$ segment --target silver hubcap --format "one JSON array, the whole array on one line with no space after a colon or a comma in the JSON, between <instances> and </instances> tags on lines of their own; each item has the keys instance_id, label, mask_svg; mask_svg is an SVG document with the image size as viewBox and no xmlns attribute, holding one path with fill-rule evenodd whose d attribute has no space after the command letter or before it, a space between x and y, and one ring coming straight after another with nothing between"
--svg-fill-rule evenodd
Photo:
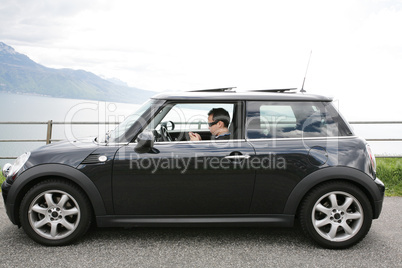
<instances>
[{"instance_id":1,"label":"silver hubcap","mask_svg":"<svg viewBox=\"0 0 402 268\"><path fill-rule=\"evenodd\" d=\"M316 203L312 211L312 222L315 229L320 236L330 241L340 242L348 240L358 233L363 223L364 216L362 207L358 200L350 194L339 191L335 191L327 194L321 197Z\"/></svg>"},{"instance_id":2,"label":"silver hubcap","mask_svg":"<svg viewBox=\"0 0 402 268\"><path fill-rule=\"evenodd\" d=\"M73 233L76 229L80 220L80 209L75 199L70 195L65 192L53 190L44 192L39 195L31 202L28 212L29 222L34 231L44 238L55 240L64 238Z\"/></svg>"}]
</instances>

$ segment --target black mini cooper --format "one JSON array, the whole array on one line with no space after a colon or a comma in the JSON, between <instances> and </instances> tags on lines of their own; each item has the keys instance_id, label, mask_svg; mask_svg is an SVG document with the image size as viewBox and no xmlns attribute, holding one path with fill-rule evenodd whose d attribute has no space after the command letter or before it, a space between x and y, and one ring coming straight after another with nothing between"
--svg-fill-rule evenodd
<instances>
[{"instance_id":1,"label":"black mini cooper","mask_svg":"<svg viewBox=\"0 0 402 268\"><path fill-rule=\"evenodd\" d=\"M44 245L63 245L71 243L86 233L92 222L99 227L172 226L222 226L271 226L292 227L297 219L304 232L320 245L327 248L345 248L360 242L369 231L373 219L377 219L381 211L385 186L376 176L375 158L365 140L355 136L351 128L334 107L329 97L298 93L288 90L266 90L255 92L236 92L230 89L218 89L192 92L163 93L153 97L111 132L102 137L86 140L65 141L47 145L22 155L13 164L4 166L3 173L7 179L2 185L2 192L8 216L12 223L22 227L33 240ZM219 110L225 113L224 118L213 115ZM216 135L218 126L225 130L223 135ZM189 135L197 135L198 140L193 140Z\"/></svg>"}]
</instances>

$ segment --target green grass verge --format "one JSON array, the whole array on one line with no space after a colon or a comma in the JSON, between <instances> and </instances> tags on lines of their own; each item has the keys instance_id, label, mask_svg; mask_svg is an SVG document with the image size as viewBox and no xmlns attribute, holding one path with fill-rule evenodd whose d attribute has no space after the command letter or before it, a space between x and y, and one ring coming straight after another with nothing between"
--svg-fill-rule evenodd
<instances>
[{"instance_id":1,"label":"green grass verge","mask_svg":"<svg viewBox=\"0 0 402 268\"><path fill-rule=\"evenodd\" d=\"M0 172L0 185L4 182L6 178L3 176L1 171ZM0 193L1 191L1 186L0 188ZM1 170L1 166L0 169Z\"/></svg>"},{"instance_id":2,"label":"green grass verge","mask_svg":"<svg viewBox=\"0 0 402 268\"><path fill-rule=\"evenodd\" d=\"M386 193L385 191L386 196L402 196L402 158L376 158L377 166L377 175L379 179L383 181L386 187Z\"/></svg>"}]
</instances>

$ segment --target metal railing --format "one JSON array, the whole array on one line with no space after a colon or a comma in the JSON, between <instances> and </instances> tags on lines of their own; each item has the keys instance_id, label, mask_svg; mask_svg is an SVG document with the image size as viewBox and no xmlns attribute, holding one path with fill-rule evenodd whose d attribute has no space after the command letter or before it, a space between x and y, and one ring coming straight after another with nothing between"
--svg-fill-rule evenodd
<instances>
[{"instance_id":1,"label":"metal railing","mask_svg":"<svg viewBox=\"0 0 402 268\"><path fill-rule=\"evenodd\" d=\"M0 122L0 125L47 125L46 138L47 139L30 139L24 140L20 139L18 140L10 139L0 140L0 142L46 142L46 144L50 144L53 141L61 141L56 139L52 139L52 135L53 125L104 125L115 124L119 124L119 122L54 122L50 120L46 122Z\"/></svg>"},{"instance_id":2,"label":"metal railing","mask_svg":"<svg viewBox=\"0 0 402 268\"><path fill-rule=\"evenodd\" d=\"M402 121L350 121L349 124L358 125L368 125L385 124L389 125L396 124L402 124ZM366 141L402 141L402 139L366 139Z\"/></svg>"},{"instance_id":3,"label":"metal railing","mask_svg":"<svg viewBox=\"0 0 402 268\"><path fill-rule=\"evenodd\" d=\"M0 143L5 142L46 142L44 143L49 144L52 142L61 141L58 139L52 139L53 127L53 125L100 125L119 124L119 122L84 122L86 121L80 122L54 122L50 120L46 122L35 121L27 122L0 122L0 125L47 125L46 132L46 139L0 139ZM0 160L3 159L15 159L18 157L12 156L0 156Z\"/></svg>"},{"instance_id":4,"label":"metal railing","mask_svg":"<svg viewBox=\"0 0 402 268\"><path fill-rule=\"evenodd\" d=\"M50 120L46 122L0 122L0 125L47 125L46 134L46 139L0 139L0 143L5 142L44 142L48 144L55 141L61 141L57 139L52 139L53 125L102 125L119 124L119 122L59 122ZM402 124L402 121L350 121L349 124L356 125L369 125L380 124L384 125L395 124ZM402 138L395 139L366 139L366 141L381 142L398 142L402 141ZM18 157L12 156L0 156L0 160L3 159L15 159ZM199 129L203 123L199 122L192 122L193 124L197 124ZM378 157L402 157L402 156L375 156Z\"/></svg>"}]
</instances>

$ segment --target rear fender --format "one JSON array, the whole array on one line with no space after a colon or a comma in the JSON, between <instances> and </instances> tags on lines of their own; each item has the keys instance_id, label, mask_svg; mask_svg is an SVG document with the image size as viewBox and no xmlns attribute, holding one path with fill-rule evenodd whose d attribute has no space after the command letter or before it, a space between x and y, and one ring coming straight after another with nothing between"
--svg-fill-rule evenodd
<instances>
[{"instance_id":1,"label":"rear fender","mask_svg":"<svg viewBox=\"0 0 402 268\"><path fill-rule=\"evenodd\" d=\"M340 180L352 182L365 192L371 203L373 210L373 217L377 219L381 211L384 194L383 189L380 189L378 184L369 176L361 171L353 168L345 167L329 167L327 168L321 169L305 177L293 190L289 196L284 210L284 214L292 215L296 215L300 203L306 194L313 188L319 184L327 181L336 180Z\"/></svg>"}]
</instances>

